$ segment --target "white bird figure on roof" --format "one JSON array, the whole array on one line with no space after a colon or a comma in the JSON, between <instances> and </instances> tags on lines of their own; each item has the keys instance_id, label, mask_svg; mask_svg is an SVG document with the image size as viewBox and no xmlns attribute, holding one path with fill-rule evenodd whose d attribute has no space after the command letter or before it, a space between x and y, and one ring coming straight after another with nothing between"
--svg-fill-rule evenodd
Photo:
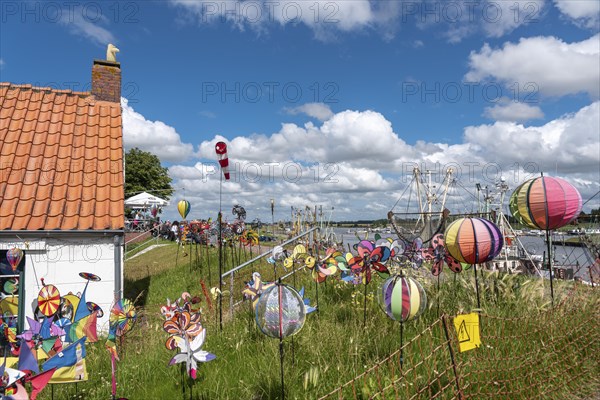
<instances>
[{"instance_id":1,"label":"white bird figure on roof","mask_svg":"<svg viewBox=\"0 0 600 400\"><path fill-rule=\"evenodd\" d=\"M108 44L107 49L106 55L106 59L107 61L116 62L116 53L121 51L118 48L112 44Z\"/></svg>"}]
</instances>

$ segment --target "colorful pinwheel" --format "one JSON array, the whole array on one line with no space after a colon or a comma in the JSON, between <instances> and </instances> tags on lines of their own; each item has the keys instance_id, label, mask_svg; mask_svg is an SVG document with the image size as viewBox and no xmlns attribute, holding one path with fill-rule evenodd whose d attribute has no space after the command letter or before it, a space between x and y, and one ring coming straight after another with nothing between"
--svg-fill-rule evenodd
<instances>
[{"instance_id":1,"label":"colorful pinwheel","mask_svg":"<svg viewBox=\"0 0 600 400\"><path fill-rule=\"evenodd\" d=\"M254 272L252 275L252 280L246 283L246 286L242 292L244 296L244 299L249 299L252 303L253 309L255 308L259 298L262 293L269 288L275 284L273 283L262 282L260 273Z\"/></svg>"},{"instance_id":2,"label":"colorful pinwheel","mask_svg":"<svg viewBox=\"0 0 600 400\"><path fill-rule=\"evenodd\" d=\"M253 230L246 230L242 232L241 231L242 235L240 237L240 241L243 245L248 246L258 245L259 243L259 236L257 232Z\"/></svg>"},{"instance_id":3,"label":"colorful pinwheel","mask_svg":"<svg viewBox=\"0 0 600 400\"><path fill-rule=\"evenodd\" d=\"M163 327L164 331L172 335L167 339L166 346L170 350L172 346L170 342L173 336L177 336L186 337L191 340L199 334L203 329L200 321L201 315L199 312L191 313L188 311L178 312L170 319L164 322Z\"/></svg>"},{"instance_id":4,"label":"colorful pinwheel","mask_svg":"<svg viewBox=\"0 0 600 400\"><path fill-rule=\"evenodd\" d=\"M169 335L165 343L165 347L170 350L180 349L180 353L171 359L169 365L185 362L189 376L196 379L197 362L205 362L213 360L216 356L200 349L205 339L206 332L201 323L201 315L200 311L192 311L190 300L194 301L188 293L183 293L180 299L175 303L176 307L171 318L167 319L163 325L163 328Z\"/></svg>"},{"instance_id":5,"label":"colorful pinwheel","mask_svg":"<svg viewBox=\"0 0 600 400\"><path fill-rule=\"evenodd\" d=\"M294 248L291 254L288 255L284 260L284 266L286 269L292 267L294 263L302 260L305 264L308 253L305 246L301 244L297 244ZM311 270L311 266L307 264L307 268L308 266ZM312 262L309 260L309 264Z\"/></svg>"},{"instance_id":6,"label":"colorful pinwheel","mask_svg":"<svg viewBox=\"0 0 600 400\"><path fill-rule=\"evenodd\" d=\"M437 234L432 240L432 247L425 249L421 249L421 253L425 261L433 263L431 271L434 276L438 276L442 271L444 264L446 264L452 272L459 273L462 271L462 267L461 263L454 259L446 250L444 243L444 236L441 234Z\"/></svg>"},{"instance_id":7,"label":"colorful pinwheel","mask_svg":"<svg viewBox=\"0 0 600 400\"><path fill-rule=\"evenodd\" d=\"M238 205L234 205L232 209L232 214L236 216L237 219L242 220L242 221L246 219L246 211L243 206Z\"/></svg>"},{"instance_id":8,"label":"colorful pinwheel","mask_svg":"<svg viewBox=\"0 0 600 400\"><path fill-rule=\"evenodd\" d=\"M109 334L105 345L111 356L111 377L112 381L111 390L112 397L116 399L116 389L117 385L116 376L116 362L119 358L117 353L116 342L116 337L120 337L127 333L133 326L137 317L136 310L132 302L127 299L121 299L112 306L109 318ZM87 303L89 309L91 304ZM94 303L91 303L93 309Z\"/></svg>"},{"instance_id":9,"label":"colorful pinwheel","mask_svg":"<svg viewBox=\"0 0 600 400\"><path fill-rule=\"evenodd\" d=\"M197 362L208 362L213 360L217 357L213 354L200 349L204 343L206 334L206 330L200 325L200 332L191 341L186 335L182 336L171 336L166 344L168 349L171 350L179 349L181 351L170 360L169 365L180 363L186 362L186 369L189 375L192 379L196 379L197 375Z\"/></svg>"},{"instance_id":10,"label":"colorful pinwheel","mask_svg":"<svg viewBox=\"0 0 600 400\"><path fill-rule=\"evenodd\" d=\"M338 269L344 271L348 271L346 259L342 253L332 248L327 249L325 258L318 263L317 268L313 271L312 275L314 280L319 283L325 281L327 277L335 275L337 273Z\"/></svg>"},{"instance_id":11,"label":"colorful pinwheel","mask_svg":"<svg viewBox=\"0 0 600 400\"><path fill-rule=\"evenodd\" d=\"M302 297L305 307L306 314L309 314L317 310L317 308L310 305L310 299L306 298L305 295L305 289L306 288L302 287L298 294Z\"/></svg>"},{"instance_id":12,"label":"colorful pinwheel","mask_svg":"<svg viewBox=\"0 0 600 400\"><path fill-rule=\"evenodd\" d=\"M391 255L391 251L389 247L383 246L377 246L375 247L373 242L367 240L363 240L354 246L358 253L358 255L350 259L348 262L349 267L354 275L360 275L364 284L368 284L370 282L373 270L383 278L389 277L390 273L385 264L389 259Z\"/></svg>"},{"instance_id":13,"label":"colorful pinwheel","mask_svg":"<svg viewBox=\"0 0 600 400\"><path fill-rule=\"evenodd\" d=\"M37 298L38 302L38 306L40 311L44 316L49 317L54 315L57 311L59 307L60 303L60 294L56 286L52 285L45 285L40 291Z\"/></svg>"},{"instance_id":14,"label":"colorful pinwheel","mask_svg":"<svg viewBox=\"0 0 600 400\"><path fill-rule=\"evenodd\" d=\"M109 321L111 328L114 328L116 336L121 336L128 332L133 326L137 317L136 309L130 300L126 299L120 299L113 307L110 314Z\"/></svg>"},{"instance_id":15,"label":"colorful pinwheel","mask_svg":"<svg viewBox=\"0 0 600 400\"><path fill-rule=\"evenodd\" d=\"M99 276L92 273L86 272L81 272L80 271L79 276L88 281L92 281L96 282L101 281L101 278Z\"/></svg>"}]
</instances>

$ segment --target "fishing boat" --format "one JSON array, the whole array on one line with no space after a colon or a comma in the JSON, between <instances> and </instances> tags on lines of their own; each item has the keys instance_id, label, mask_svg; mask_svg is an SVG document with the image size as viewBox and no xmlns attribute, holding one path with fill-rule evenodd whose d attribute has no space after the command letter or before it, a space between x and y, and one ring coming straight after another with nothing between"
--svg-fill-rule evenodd
<instances>
[{"instance_id":1,"label":"fishing boat","mask_svg":"<svg viewBox=\"0 0 600 400\"><path fill-rule=\"evenodd\" d=\"M444 232L446 225L455 218L474 216L485 218L495 223L503 234L503 248L497 257L483 265L486 270L518 274L525 274L548 278L549 274L546 251L547 247L543 239L545 232L538 230L514 230L504 212L509 187L504 178L500 178L493 186L482 188L480 184L476 184L477 194L477 211L473 210L469 213L455 214L446 208L449 192L458 185L451 170L447 170L441 184L436 187L432 182L432 171L422 172L415 167L411 184L414 188L409 196L419 205L417 211L397 212L393 210L388 213L388 219L398 237L408 243L418 240L422 241L423 247L430 246L430 242L434 235ZM560 235L555 235L552 254L554 277L566 279L578 278L585 281L591 281L587 267L596 263L596 257L600 257L600 250L594 246L588 233L582 241L582 251L576 253L564 251L560 242L568 237ZM405 208L410 209L410 204Z\"/></svg>"}]
</instances>

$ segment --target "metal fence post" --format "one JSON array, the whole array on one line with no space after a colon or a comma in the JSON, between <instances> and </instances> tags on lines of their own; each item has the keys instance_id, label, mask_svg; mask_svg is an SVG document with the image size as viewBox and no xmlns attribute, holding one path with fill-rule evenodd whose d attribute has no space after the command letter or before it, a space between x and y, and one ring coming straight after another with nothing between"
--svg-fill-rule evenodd
<instances>
[{"instance_id":1,"label":"metal fence post","mask_svg":"<svg viewBox=\"0 0 600 400\"><path fill-rule=\"evenodd\" d=\"M463 400L463 395L461 390L459 377L453 349L450 340L450 338L446 319L448 318L444 313L441 318L444 331L449 352L452 364L456 387L457 389L457 396L459 400Z\"/></svg>"}]
</instances>

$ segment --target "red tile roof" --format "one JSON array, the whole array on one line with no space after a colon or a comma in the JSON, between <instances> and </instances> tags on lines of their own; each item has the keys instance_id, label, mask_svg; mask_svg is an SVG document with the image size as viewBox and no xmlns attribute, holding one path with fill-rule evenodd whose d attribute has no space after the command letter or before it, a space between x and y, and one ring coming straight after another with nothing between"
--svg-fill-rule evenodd
<instances>
[{"instance_id":1,"label":"red tile roof","mask_svg":"<svg viewBox=\"0 0 600 400\"><path fill-rule=\"evenodd\" d=\"M88 93L11 84L0 82L0 230L105 230L122 229L124 225L124 187L121 108L119 103L97 100Z\"/></svg>"}]
</instances>

